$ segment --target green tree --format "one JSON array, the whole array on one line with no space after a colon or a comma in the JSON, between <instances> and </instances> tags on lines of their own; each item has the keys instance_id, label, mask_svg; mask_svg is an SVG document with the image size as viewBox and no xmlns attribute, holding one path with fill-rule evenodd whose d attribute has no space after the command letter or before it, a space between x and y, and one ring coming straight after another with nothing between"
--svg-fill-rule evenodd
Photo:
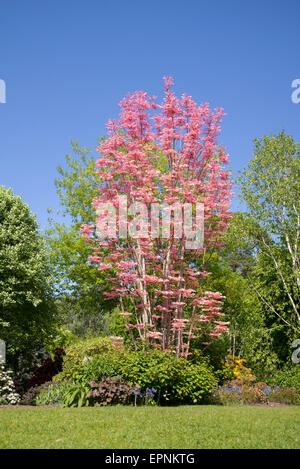
<instances>
[{"instance_id":1,"label":"green tree","mask_svg":"<svg viewBox=\"0 0 300 469\"><path fill-rule=\"evenodd\" d=\"M240 217L238 230L235 237L243 240L248 247L250 246L272 266L281 289L288 301L289 305L285 315L281 314L276 302L267 299L263 290L254 286L257 294L268 309L291 328L299 328L300 320L299 302L300 292L300 270L299 261L300 239L300 144L295 142L291 136L287 135L282 131L277 135L265 136L254 141L255 145L254 157L240 176L241 199L246 203L248 213Z\"/></svg>"},{"instance_id":2,"label":"green tree","mask_svg":"<svg viewBox=\"0 0 300 469\"><path fill-rule=\"evenodd\" d=\"M89 325L97 324L95 332L99 333L99 328L102 320L104 321L104 313L111 310L115 303L107 300L103 293L108 290L108 280L106 275L98 270L96 266L88 262L88 256L92 254L92 248L80 237L80 226L84 224L93 223L96 217L92 202L98 191L99 183L96 172L95 159L91 154L91 150L79 146L78 142L72 142L73 155L66 155L66 167L57 167L59 177L55 180L55 184L62 209L61 214L67 222L57 222L52 215L49 219L49 226L46 232L51 254L51 264L56 277L56 287L59 298L57 305L64 318L65 323L74 332L83 334L85 328L89 329ZM95 315L103 318L94 319Z\"/></svg>"},{"instance_id":3,"label":"green tree","mask_svg":"<svg viewBox=\"0 0 300 469\"><path fill-rule=\"evenodd\" d=\"M0 186L0 338L6 342L8 359L12 361L21 353L46 345L48 336L52 332L56 317L53 299L52 280L50 273L48 254L43 239L38 230L36 219L20 196L15 196L12 190Z\"/></svg>"},{"instance_id":4,"label":"green tree","mask_svg":"<svg viewBox=\"0 0 300 469\"><path fill-rule=\"evenodd\" d=\"M230 238L229 234L234 232L231 225L227 236L228 242L227 246L218 253L215 253L210 259L208 263L208 270L213 273L207 277L204 284L205 289L216 291L222 291L225 297L223 308L223 313L225 313L225 320L230 322L228 334L215 342L204 352L210 355L210 359L215 366L221 366L221 360L227 354L252 359L253 355L251 345L253 338L261 336L261 331L264 330L264 317L261 313L261 305L246 276L245 272L249 273L249 265L254 266L255 260L251 254L249 260L244 251L241 251L241 257L238 250L230 252Z\"/></svg>"}]
</instances>

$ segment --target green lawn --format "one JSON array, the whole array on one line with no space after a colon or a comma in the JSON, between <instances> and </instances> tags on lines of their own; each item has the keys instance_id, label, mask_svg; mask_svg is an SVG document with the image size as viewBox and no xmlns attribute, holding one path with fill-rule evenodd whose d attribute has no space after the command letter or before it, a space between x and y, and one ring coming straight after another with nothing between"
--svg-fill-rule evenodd
<instances>
[{"instance_id":1,"label":"green lawn","mask_svg":"<svg viewBox=\"0 0 300 469\"><path fill-rule=\"evenodd\" d=\"M248 406L241 407L201 406L162 407L124 407L119 406L108 408L36 408L0 409L0 448L84 448L129 449L138 448L161 449L232 448L300 448L300 407L277 407L273 408Z\"/></svg>"}]
</instances>

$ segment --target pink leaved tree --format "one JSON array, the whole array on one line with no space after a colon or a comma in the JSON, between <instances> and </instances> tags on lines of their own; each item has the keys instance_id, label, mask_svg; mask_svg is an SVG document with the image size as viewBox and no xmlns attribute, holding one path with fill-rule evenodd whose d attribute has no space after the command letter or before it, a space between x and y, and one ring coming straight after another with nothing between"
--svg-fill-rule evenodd
<instances>
[{"instance_id":1,"label":"pink leaved tree","mask_svg":"<svg viewBox=\"0 0 300 469\"><path fill-rule=\"evenodd\" d=\"M111 290L105 294L110 298L118 297L125 328L129 331L133 344L140 340L150 346L175 353L177 357L187 357L190 353L191 340L200 336L203 344L207 345L227 331L228 322L222 321L222 293L204 290L203 283L208 273L205 269L206 256L222 246L222 239L230 218L231 185L229 172L224 169L229 160L226 152L216 141L224 113L222 109L211 110L208 104L197 105L187 94L178 99L171 89L173 83L171 78L165 76L165 93L162 103L158 104L157 99L140 90L127 96L120 103L121 112L118 120L107 123L108 137L99 146L100 157L96 162L99 179L99 195L93 201L98 215L95 226L82 225L81 232L95 253L89 257L89 262L98 263L98 270L107 270L111 283ZM196 203L201 209L204 241L200 244L201 232L193 230L191 226L179 236L179 228L192 217L195 223ZM162 218L166 213L170 228L157 235ZM115 345L121 344L121 340L116 340ZM190 243L192 237L196 243Z\"/></svg>"}]
</instances>

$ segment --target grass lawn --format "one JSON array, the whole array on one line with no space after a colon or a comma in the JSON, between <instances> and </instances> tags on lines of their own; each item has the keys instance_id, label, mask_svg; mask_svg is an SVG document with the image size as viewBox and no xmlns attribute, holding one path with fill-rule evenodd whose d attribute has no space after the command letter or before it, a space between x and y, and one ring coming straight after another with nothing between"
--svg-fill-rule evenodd
<instances>
[{"instance_id":1,"label":"grass lawn","mask_svg":"<svg viewBox=\"0 0 300 469\"><path fill-rule=\"evenodd\" d=\"M283 407L257 407L253 406L233 407L209 406L151 407L128 407L116 406L109 408L34 408L0 409L0 448L78 448L139 449L144 448L155 449L238 448L300 448L300 407L295 406Z\"/></svg>"}]
</instances>

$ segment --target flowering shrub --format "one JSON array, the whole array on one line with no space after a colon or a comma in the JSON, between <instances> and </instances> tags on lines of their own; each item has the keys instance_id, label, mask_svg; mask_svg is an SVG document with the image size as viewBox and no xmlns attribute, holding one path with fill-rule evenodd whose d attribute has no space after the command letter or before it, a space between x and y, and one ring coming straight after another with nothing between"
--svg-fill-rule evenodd
<instances>
[{"instance_id":1,"label":"flowering shrub","mask_svg":"<svg viewBox=\"0 0 300 469\"><path fill-rule=\"evenodd\" d=\"M12 371L8 370L6 372L4 364L0 363L0 405L13 405L18 404L20 397L16 392L14 384L12 377Z\"/></svg>"},{"instance_id":2,"label":"flowering shrub","mask_svg":"<svg viewBox=\"0 0 300 469\"><path fill-rule=\"evenodd\" d=\"M236 404L266 404L272 402L276 402L290 404L295 404L300 403L300 396L295 388L281 388L276 385L272 387L262 382L255 382L255 377L249 377L241 376L236 379L213 390L212 394L214 402L225 405Z\"/></svg>"},{"instance_id":3,"label":"flowering shrub","mask_svg":"<svg viewBox=\"0 0 300 469\"><path fill-rule=\"evenodd\" d=\"M270 402L276 402L290 404L300 404L300 395L296 389L291 387L287 387L281 388L280 387L275 385L272 389L272 391L270 395Z\"/></svg>"},{"instance_id":4,"label":"flowering shrub","mask_svg":"<svg viewBox=\"0 0 300 469\"><path fill-rule=\"evenodd\" d=\"M225 359L225 361L223 361L223 369L225 372L229 372L229 374L232 374L232 377L238 377L242 375L251 377L252 376L252 370L249 368L245 366L246 360L242 358L236 357L231 356L233 355L227 355Z\"/></svg>"}]
</instances>

